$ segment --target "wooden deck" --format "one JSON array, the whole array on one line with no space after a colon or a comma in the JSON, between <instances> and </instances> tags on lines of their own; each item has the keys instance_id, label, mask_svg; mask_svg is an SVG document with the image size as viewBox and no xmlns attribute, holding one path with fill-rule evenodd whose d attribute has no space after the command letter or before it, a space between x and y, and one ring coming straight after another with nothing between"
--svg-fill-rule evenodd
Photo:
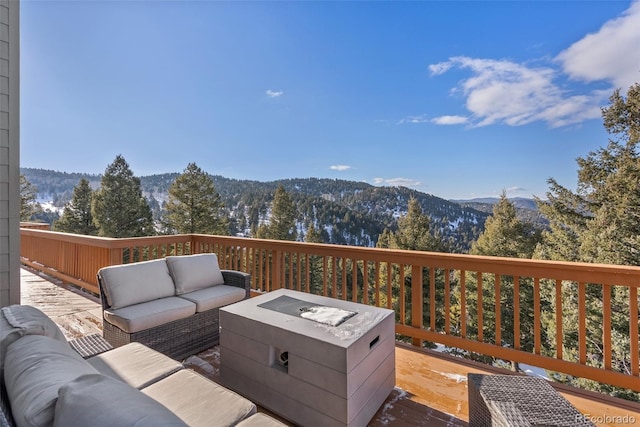
<instances>
[{"instance_id":1,"label":"wooden deck","mask_svg":"<svg viewBox=\"0 0 640 427\"><path fill-rule=\"evenodd\" d=\"M418 350L398 343L396 347L396 387L371 422L369 426L468 426L467 386L466 373L510 373L503 370L426 350ZM98 298L80 291L69 285L24 268L21 272L21 303L36 306L48 315L58 324L69 339L102 331L100 302ZM555 384L553 385L582 413L608 420L597 425L616 426L640 425L640 404ZM219 379L220 358L217 347L184 360L184 364L215 381ZM624 422L634 419L634 423Z\"/></svg>"}]
</instances>

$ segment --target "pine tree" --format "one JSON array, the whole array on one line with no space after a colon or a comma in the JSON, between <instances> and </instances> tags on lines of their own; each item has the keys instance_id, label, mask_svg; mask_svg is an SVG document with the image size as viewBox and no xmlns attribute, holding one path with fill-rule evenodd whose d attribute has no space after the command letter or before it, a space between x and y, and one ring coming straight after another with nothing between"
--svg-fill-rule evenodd
<instances>
[{"instance_id":1,"label":"pine tree","mask_svg":"<svg viewBox=\"0 0 640 427\"><path fill-rule=\"evenodd\" d=\"M445 252L445 245L438 233L433 231L434 227L430 217L424 213L417 199L409 197L407 214L398 219L398 228L394 233L386 228L379 237L377 247L394 249L439 252ZM411 275L409 271L405 272L405 283L399 283L399 269L392 266L392 295L383 297L392 299L393 305L396 309L399 305L400 286L405 286L406 306L406 318L411 319L411 290L408 284L411 283ZM444 312L444 271L440 269L434 273L436 293L433 300L436 306L436 322L438 329L445 324L444 318L450 314ZM430 282L431 276L429 268L424 267L423 272L423 282L422 286L424 307L423 309L424 317L423 321L425 325L430 325L431 321L430 299L431 286ZM380 278L382 282L386 281L388 266L384 265L380 269ZM431 342L427 346L434 346Z\"/></svg>"},{"instance_id":2,"label":"pine tree","mask_svg":"<svg viewBox=\"0 0 640 427\"><path fill-rule=\"evenodd\" d=\"M470 253L476 255L497 256L515 258L531 258L536 245L539 240L539 233L529 224L521 222L517 217L515 206L507 199L506 194L503 192L498 203L493 208L493 214L489 217L485 223L485 228L477 240L472 245Z\"/></svg>"},{"instance_id":3,"label":"pine tree","mask_svg":"<svg viewBox=\"0 0 640 427\"><path fill-rule=\"evenodd\" d=\"M322 257L315 255L305 255L310 257L309 266L309 278L310 284L309 288L312 294L321 294L323 289L323 284ZM305 242L310 243L323 243L323 239L321 234L312 223L307 228L307 232L305 236Z\"/></svg>"},{"instance_id":4,"label":"pine tree","mask_svg":"<svg viewBox=\"0 0 640 427\"><path fill-rule=\"evenodd\" d=\"M224 206L211 178L194 163L190 163L181 175L177 177L170 187L168 200L165 207L166 211L162 222L168 232L182 234L190 234L194 233L203 234L229 235L229 220L225 213Z\"/></svg>"},{"instance_id":5,"label":"pine tree","mask_svg":"<svg viewBox=\"0 0 640 427\"><path fill-rule=\"evenodd\" d=\"M297 216L296 208L290 197L281 184L276 190L273 201L269 223L268 225L264 224L259 227L257 233L258 238L295 241L297 236L296 220Z\"/></svg>"},{"instance_id":6,"label":"pine tree","mask_svg":"<svg viewBox=\"0 0 640 427\"><path fill-rule=\"evenodd\" d=\"M74 189L72 201L68 202L64 210L62 217L53 225L56 231L86 235L98 235L98 230L93 219L91 208L93 192L87 179L82 178Z\"/></svg>"},{"instance_id":7,"label":"pine tree","mask_svg":"<svg viewBox=\"0 0 640 427\"><path fill-rule=\"evenodd\" d=\"M575 193L550 179L551 191L547 194L549 202L539 202L539 206L552 225L551 232L544 234L542 243L536 252L537 256L550 259L566 259L575 256L572 260L629 265L640 265L640 198L640 154L637 149L640 138L640 84L636 83L629 90L625 99L617 89L610 98L610 105L602 109L605 129L612 136L607 147L591 152L584 158L578 158L578 189ZM577 253L571 254L562 249L564 243L576 243Z\"/></svg>"},{"instance_id":8,"label":"pine tree","mask_svg":"<svg viewBox=\"0 0 640 427\"><path fill-rule=\"evenodd\" d=\"M408 204L408 209L407 214L398 220L398 229L393 235L393 242L392 246L399 249L423 251L444 251L444 245L441 237L432 231L432 222L430 217L424 213L417 199L410 197Z\"/></svg>"},{"instance_id":9,"label":"pine tree","mask_svg":"<svg viewBox=\"0 0 640 427\"><path fill-rule=\"evenodd\" d=\"M152 214L148 204L142 194L139 178L135 177L128 164L122 155L118 155L113 162L106 169L101 181L101 188L94 193L92 212L95 221L99 228L99 236L119 238L147 236L155 234L153 225Z\"/></svg>"},{"instance_id":10,"label":"pine tree","mask_svg":"<svg viewBox=\"0 0 640 427\"><path fill-rule=\"evenodd\" d=\"M520 304L520 312L515 314L514 287L513 277L507 276L500 276L500 342L497 342L496 327L497 316L496 309L495 275L485 274L482 281L483 305L483 339L501 346L505 345L514 346L514 318L519 315L520 325L519 337L522 349L530 351L533 346L534 326L533 303L533 286L524 279L520 282L519 300ZM515 206L507 198L504 191L498 203L493 207L493 214L485 221L485 229L473 244L470 255L497 256L513 258L531 258L536 245L540 239L540 234L532 225L521 221L517 217ZM475 324L473 320L477 319L477 294L478 284L476 275L470 275L467 280L469 311L471 321L468 326L472 334L477 336L480 325ZM514 370L517 370L517 364L513 363Z\"/></svg>"},{"instance_id":11,"label":"pine tree","mask_svg":"<svg viewBox=\"0 0 640 427\"><path fill-rule=\"evenodd\" d=\"M602 109L604 126L610 136L607 147L591 152L585 157L578 158L578 186L575 192L561 186L555 180L550 180L551 189L548 193L548 202L538 201L539 208L550 221L551 230L543 234L543 239L536 249L535 257L549 259L640 266L640 155L638 147L640 140L640 84L636 83L628 89L626 99L617 89L610 98L610 104ZM623 287L611 286L612 364L618 371L628 373L630 340L636 337L629 337L629 323L636 319L629 319L629 290ZM604 289L600 286L586 284L586 308L588 320L587 357L591 362L601 366L603 362L603 343L601 327L603 320L603 297ZM563 283L562 297L564 344L565 357L578 360L577 337L578 309L575 297L578 285L574 283ZM587 380L554 374L559 379L587 388L640 401L640 393L634 393ZM547 320L545 327L552 332L548 335L554 338L555 322ZM550 291L542 298L554 302L554 294ZM547 346L553 349L555 344L551 341Z\"/></svg>"},{"instance_id":12,"label":"pine tree","mask_svg":"<svg viewBox=\"0 0 640 427\"><path fill-rule=\"evenodd\" d=\"M310 243L323 243L323 239L321 233L317 230L313 224L310 224L308 228L307 229L307 233L305 237L305 242Z\"/></svg>"},{"instance_id":13,"label":"pine tree","mask_svg":"<svg viewBox=\"0 0 640 427\"><path fill-rule=\"evenodd\" d=\"M42 207L37 201L37 188L31 183L27 179L22 173L19 178L21 203L20 208L20 221L30 221L34 215L42 211Z\"/></svg>"}]
</instances>

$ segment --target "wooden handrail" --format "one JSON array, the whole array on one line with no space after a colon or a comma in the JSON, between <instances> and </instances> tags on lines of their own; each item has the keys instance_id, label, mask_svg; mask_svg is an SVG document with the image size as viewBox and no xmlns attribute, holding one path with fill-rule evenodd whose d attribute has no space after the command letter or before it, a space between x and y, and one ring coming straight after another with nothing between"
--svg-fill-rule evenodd
<instances>
[{"instance_id":1,"label":"wooden handrail","mask_svg":"<svg viewBox=\"0 0 640 427\"><path fill-rule=\"evenodd\" d=\"M160 258L164 256L212 252L217 254L221 268L240 270L251 274L254 293L286 288L395 309L398 337L417 346L435 342L468 353L535 365L552 371L589 379L640 392L638 333L638 288L640 284L640 267L506 258L357 247L195 234L114 239L21 228L21 256L24 263L97 293L96 271L105 266ZM629 316L627 366L623 369L613 361L612 342L612 318L613 314ZM593 332L587 337L594 315L603 336L593 343ZM542 320L556 326L555 331L542 328ZM568 312L575 316L568 324L561 324ZM614 292L618 299L616 308L612 298ZM575 345L567 340L574 335Z\"/></svg>"}]
</instances>

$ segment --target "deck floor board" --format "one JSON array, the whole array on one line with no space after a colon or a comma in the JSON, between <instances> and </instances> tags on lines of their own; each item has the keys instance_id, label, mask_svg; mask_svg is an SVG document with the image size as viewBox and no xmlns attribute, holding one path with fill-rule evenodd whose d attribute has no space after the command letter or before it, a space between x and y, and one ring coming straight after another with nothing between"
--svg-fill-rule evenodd
<instances>
[{"instance_id":1,"label":"deck floor board","mask_svg":"<svg viewBox=\"0 0 640 427\"><path fill-rule=\"evenodd\" d=\"M420 350L399 343L396 347L396 387L368 425L375 427L391 426L395 427L414 426L468 426L467 384L466 373L508 373L503 370L426 350ZM72 286L26 268L21 269L21 303L36 306L51 317L61 328L68 339L103 332L99 297L81 291ZM619 426L640 425L640 404L553 384L581 413L609 417L608 422L598 426ZM184 360L184 365L219 383L220 356L216 347L196 355ZM635 417L636 424L615 423L615 417Z\"/></svg>"}]
</instances>

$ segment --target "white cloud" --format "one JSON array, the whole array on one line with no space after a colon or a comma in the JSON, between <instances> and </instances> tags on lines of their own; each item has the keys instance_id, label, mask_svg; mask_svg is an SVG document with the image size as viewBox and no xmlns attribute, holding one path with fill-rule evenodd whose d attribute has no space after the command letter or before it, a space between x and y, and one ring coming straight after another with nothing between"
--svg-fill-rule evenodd
<instances>
[{"instance_id":1,"label":"white cloud","mask_svg":"<svg viewBox=\"0 0 640 427\"><path fill-rule=\"evenodd\" d=\"M574 79L581 80L586 82L603 81L611 82L615 86L625 91L632 85L640 80L640 1L635 1L620 17L607 21L597 33L589 34L560 53L555 59L561 63L564 72Z\"/></svg>"},{"instance_id":2,"label":"white cloud","mask_svg":"<svg viewBox=\"0 0 640 427\"><path fill-rule=\"evenodd\" d=\"M466 98L465 106L472 116L464 122L461 116L441 116L430 120L437 124L453 124L456 120L478 126L497 124L519 126L538 121L544 121L552 127L566 126L601 117L600 107L605 104L614 88L593 90L583 89L581 93L572 92L559 84L558 80L569 78L586 82L606 82L625 91L640 78L640 55L638 49L640 42L640 0L635 0L620 17L608 21L596 33L587 35L562 52L547 66L533 66L506 60L485 59L460 56L429 66L432 76L440 75L455 68L469 70L472 74L451 91L456 95L460 93Z\"/></svg>"},{"instance_id":3,"label":"white cloud","mask_svg":"<svg viewBox=\"0 0 640 427\"><path fill-rule=\"evenodd\" d=\"M440 125L453 125L464 124L468 122L468 118L463 116L451 115L445 115L443 116L437 117L431 120L432 123Z\"/></svg>"},{"instance_id":4,"label":"white cloud","mask_svg":"<svg viewBox=\"0 0 640 427\"><path fill-rule=\"evenodd\" d=\"M517 186L514 186L507 188L504 190L508 196L510 193L511 195L516 194L521 194L524 192L528 191L527 189L522 187Z\"/></svg>"},{"instance_id":5,"label":"white cloud","mask_svg":"<svg viewBox=\"0 0 640 427\"><path fill-rule=\"evenodd\" d=\"M333 165L328 168L332 170L343 171L348 170L352 168L351 166L347 165Z\"/></svg>"},{"instance_id":6,"label":"white cloud","mask_svg":"<svg viewBox=\"0 0 640 427\"><path fill-rule=\"evenodd\" d=\"M421 182L413 179L403 178L400 177L396 178L392 178L388 179L384 178L374 178L373 183L379 185L395 186L414 187L419 187L423 184Z\"/></svg>"},{"instance_id":7,"label":"white cloud","mask_svg":"<svg viewBox=\"0 0 640 427\"><path fill-rule=\"evenodd\" d=\"M443 74L451 69L452 66L453 65L447 62L443 62L441 63L429 65L429 69L432 75L438 75Z\"/></svg>"},{"instance_id":8,"label":"white cloud","mask_svg":"<svg viewBox=\"0 0 640 427\"><path fill-rule=\"evenodd\" d=\"M282 91L274 91L270 89L266 91L266 95L271 98L276 98L281 96L285 93Z\"/></svg>"},{"instance_id":9,"label":"white cloud","mask_svg":"<svg viewBox=\"0 0 640 427\"><path fill-rule=\"evenodd\" d=\"M424 115L420 115L422 116L409 116L405 118L398 121L398 124L415 124L428 123L430 120Z\"/></svg>"},{"instance_id":10,"label":"white cloud","mask_svg":"<svg viewBox=\"0 0 640 427\"><path fill-rule=\"evenodd\" d=\"M435 65L435 69L452 68L456 67L471 70L472 76L461 82L458 88L466 98L466 107L472 114L472 123L478 126L502 123L512 126L518 126L541 120L547 122L553 127L557 127L581 122L587 119L600 117L600 105L606 97L602 91L596 91L586 95L570 95L554 84L553 79L557 77L556 71L547 67L531 67L506 60L480 59L461 56L451 58L445 63Z\"/></svg>"}]
</instances>

